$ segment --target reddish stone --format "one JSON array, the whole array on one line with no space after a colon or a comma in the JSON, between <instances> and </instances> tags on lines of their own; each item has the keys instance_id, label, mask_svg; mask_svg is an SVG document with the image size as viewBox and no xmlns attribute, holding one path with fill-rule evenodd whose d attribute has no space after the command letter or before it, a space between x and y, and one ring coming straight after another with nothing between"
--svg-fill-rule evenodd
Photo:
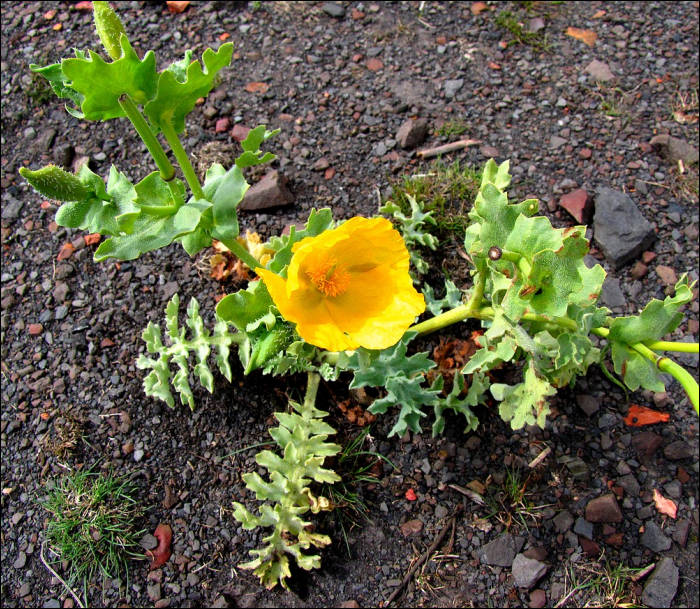
<instances>
[{"instance_id":1,"label":"reddish stone","mask_svg":"<svg viewBox=\"0 0 700 609\"><path fill-rule=\"evenodd\" d=\"M224 133L228 130L230 122L228 117L224 117L216 121L215 129L216 133Z\"/></svg>"},{"instance_id":2,"label":"reddish stone","mask_svg":"<svg viewBox=\"0 0 700 609\"><path fill-rule=\"evenodd\" d=\"M237 123L232 129L229 134L231 138L239 142L241 142L246 139L250 130L251 129Z\"/></svg>"},{"instance_id":3,"label":"reddish stone","mask_svg":"<svg viewBox=\"0 0 700 609\"><path fill-rule=\"evenodd\" d=\"M294 200L293 196L286 187L286 178L274 170L264 176L260 181L249 188L239 206L239 209L254 211L276 207L290 205Z\"/></svg>"},{"instance_id":4,"label":"reddish stone","mask_svg":"<svg viewBox=\"0 0 700 609\"><path fill-rule=\"evenodd\" d=\"M656 272L660 279L665 286L674 285L677 283L678 279L675 270L671 267L664 265L656 265Z\"/></svg>"},{"instance_id":5,"label":"reddish stone","mask_svg":"<svg viewBox=\"0 0 700 609\"><path fill-rule=\"evenodd\" d=\"M375 58L371 58L366 62L366 66L368 70L373 71L377 71L383 68L383 64L380 60Z\"/></svg>"},{"instance_id":6,"label":"reddish stone","mask_svg":"<svg viewBox=\"0 0 700 609\"><path fill-rule=\"evenodd\" d=\"M535 589L530 594L530 600L529 607L533 609L540 609L546 606L546 595L545 591L540 589Z\"/></svg>"},{"instance_id":7,"label":"reddish stone","mask_svg":"<svg viewBox=\"0 0 700 609\"><path fill-rule=\"evenodd\" d=\"M642 254L642 259L644 263L648 265L648 264L656 258L656 254L655 253L650 251L647 251Z\"/></svg>"},{"instance_id":8,"label":"reddish stone","mask_svg":"<svg viewBox=\"0 0 700 609\"><path fill-rule=\"evenodd\" d=\"M638 260L633 267L630 272L631 276L636 279L640 279L644 277L648 272L648 268L645 264Z\"/></svg>"},{"instance_id":9,"label":"reddish stone","mask_svg":"<svg viewBox=\"0 0 700 609\"><path fill-rule=\"evenodd\" d=\"M43 326L40 324L30 324L28 327L30 335L35 336L41 334L43 331Z\"/></svg>"},{"instance_id":10,"label":"reddish stone","mask_svg":"<svg viewBox=\"0 0 700 609\"><path fill-rule=\"evenodd\" d=\"M330 167L325 171L324 175L324 179L328 180L332 179L335 175L336 172L334 168Z\"/></svg>"},{"instance_id":11,"label":"reddish stone","mask_svg":"<svg viewBox=\"0 0 700 609\"><path fill-rule=\"evenodd\" d=\"M579 151L579 157L584 160L590 159L592 155L592 151L587 148L585 148Z\"/></svg>"},{"instance_id":12,"label":"reddish stone","mask_svg":"<svg viewBox=\"0 0 700 609\"><path fill-rule=\"evenodd\" d=\"M313 166L314 171L324 171L330 167L330 164L327 158L323 157L322 157L317 160Z\"/></svg>"},{"instance_id":13,"label":"reddish stone","mask_svg":"<svg viewBox=\"0 0 700 609\"><path fill-rule=\"evenodd\" d=\"M536 560L541 562L546 560L548 553L546 548L542 546L537 547L532 547L526 550L523 554L528 558Z\"/></svg>"},{"instance_id":14,"label":"reddish stone","mask_svg":"<svg viewBox=\"0 0 700 609\"><path fill-rule=\"evenodd\" d=\"M639 434L632 439L632 445L640 456L650 456L654 454L662 444L662 438L656 434L650 431L646 431Z\"/></svg>"},{"instance_id":15,"label":"reddish stone","mask_svg":"<svg viewBox=\"0 0 700 609\"><path fill-rule=\"evenodd\" d=\"M676 477L679 481L681 484L685 484L690 481L690 476L684 468L679 466L677 470L677 473Z\"/></svg>"},{"instance_id":16,"label":"reddish stone","mask_svg":"<svg viewBox=\"0 0 700 609\"><path fill-rule=\"evenodd\" d=\"M400 526L402 532L405 537L408 537L417 534L421 532L423 528L423 522L417 519L409 521Z\"/></svg>"},{"instance_id":17,"label":"reddish stone","mask_svg":"<svg viewBox=\"0 0 700 609\"><path fill-rule=\"evenodd\" d=\"M579 224L588 224L591 220L593 209L592 201L585 189L577 189L561 197L559 205L565 209L568 213L574 217Z\"/></svg>"},{"instance_id":18,"label":"reddish stone","mask_svg":"<svg viewBox=\"0 0 700 609\"><path fill-rule=\"evenodd\" d=\"M362 60L363 56L362 54L354 54L351 59L354 63L358 63Z\"/></svg>"},{"instance_id":19,"label":"reddish stone","mask_svg":"<svg viewBox=\"0 0 700 609\"><path fill-rule=\"evenodd\" d=\"M361 11L356 9L352 9L351 16L353 20L360 20L364 19L365 15L366 14Z\"/></svg>"},{"instance_id":20,"label":"reddish stone","mask_svg":"<svg viewBox=\"0 0 700 609\"><path fill-rule=\"evenodd\" d=\"M622 547L624 540L624 535L622 532L618 532L611 535L606 538L606 543L615 547Z\"/></svg>"},{"instance_id":21,"label":"reddish stone","mask_svg":"<svg viewBox=\"0 0 700 609\"><path fill-rule=\"evenodd\" d=\"M578 536L579 542L585 554L592 558L597 558L600 554L600 549L599 544L594 541L592 541L582 536Z\"/></svg>"},{"instance_id":22,"label":"reddish stone","mask_svg":"<svg viewBox=\"0 0 700 609\"><path fill-rule=\"evenodd\" d=\"M440 45L444 45L448 42L447 41L446 37L442 36L438 36L436 39L436 43Z\"/></svg>"},{"instance_id":23,"label":"reddish stone","mask_svg":"<svg viewBox=\"0 0 700 609\"><path fill-rule=\"evenodd\" d=\"M622 522L623 516L614 494L609 494L591 500L587 505L585 511L585 518L588 522L597 523Z\"/></svg>"}]
</instances>

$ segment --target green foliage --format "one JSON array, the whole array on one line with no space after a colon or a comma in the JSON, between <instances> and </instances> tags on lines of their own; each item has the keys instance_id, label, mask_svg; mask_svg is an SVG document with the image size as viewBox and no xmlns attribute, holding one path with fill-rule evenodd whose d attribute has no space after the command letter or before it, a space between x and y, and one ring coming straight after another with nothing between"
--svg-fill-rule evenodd
<instances>
[{"instance_id":1,"label":"green foliage","mask_svg":"<svg viewBox=\"0 0 700 609\"><path fill-rule=\"evenodd\" d=\"M541 31L529 32L523 24L513 12L505 10L499 13L496 18L495 23L497 27L507 30L513 36L513 40L509 41L508 46L519 43L531 47L537 50L545 52L549 50L550 46L547 42L546 36Z\"/></svg>"},{"instance_id":2,"label":"green foliage","mask_svg":"<svg viewBox=\"0 0 700 609\"><path fill-rule=\"evenodd\" d=\"M87 190L78 177L54 165L49 165L35 171L32 171L23 167L18 170L20 174L39 194L52 199L63 201L81 201L87 197Z\"/></svg>"},{"instance_id":3,"label":"green foliage","mask_svg":"<svg viewBox=\"0 0 700 609\"><path fill-rule=\"evenodd\" d=\"M178 64L174 69L165 69L157 79L157 95L149 95L144 108L144 113L149 119L154 127L160 129L165 121L172 125L177 134L185 131L185 118L193 109L198 98L207 96L213 87L216 74L222 68L229 65L233 54L233 45L225 42L216 53L211 49L206 49L203 55L202 60L204 67L196 60L191 62L184 72Z\"/></svg>"},{"instance_id":4,"label":"green foliage","mask_svg":"<svg viewBox=\"0 0 700 609\"><path fill-rule=\"evenodd\" d=\"M75 473L61 480L60 485L49 491L46 501L42 505L50 515L46 532L49 544L57 556L57 562L65 560L69 565L69 585L83 585L85 607L89 586L95 583L98 576L113 578L128 577L128 559L143 557L137 541L144 532L135 526L143 511L133 496L133 487L130 482L109 474L97 474L84 471Z\"/></svg>"},{"instance_id":5,"label":"green foliage","mask_svg":"<svg viewBox=\"0 0 700 609\"><path fill-rule=\"evenodd\" d=\"M186 328L179 329L178 322L179 297L176 293L166 307L166 326L171 345L166 347L162 341L160 327L150 322L142 335L147 347L148 353L160 355L157 359L152 359L142 353L136 363L139 369L153 369L144 379L144 387L147 395L156 397L164 401L173 409L174 401L169 384L180 394L181 402L195 408L194 399L189 381L189 372L188 359L191 351L195 353L197 363L192 371L209 393L213 392L213 375L209 367L207 360L213 345L218 349L217 365L224 376L231 382L232 372L228 361L231 343L240 343L245 336L229 332L227 322L217 317L212 335L204 326L197 301L193 298L188 307L186 325L190 328L192 339L185 339ZM169 365L172 360L178 367L177 373L172 377Z\"/></svg>"},{"instance_id":6,"label":"green foliage","mask_svg":"<svg viewBox=\"0 0 700 609\"><path fill-rule=\"evenodd\" d=\"M122 23L114 10L109 6L109 2L103 1L93 1L94 18L97 32L103 45L112 59L119 59L122 55L121 36L126 34Z\"/></svg>"},{"instance_id":7,"label":"green foliage","mask_svg":"<svg viewBox=\"0 0 700 609\"><path fill-rule=\"evenodd\" d=\"M659 340L677 328L683 318L680 308L692 300L692 288L685 274L676 284L674 297L667 296L664 301L653 299L638 316L616 318L610 325L610 332L607 337L610 343L616 373L621 375L625 383L633 391L640 387L654 391L664 391L664 385L660 377L660 372L655 364L635 350L631 345Z\"/></svg>"},{"instance_id":8,"label":"green foliage","mask_svg":"<svg viewBox=\"0 0 700 609\"><path fill-rule=\"evenodd\" d=\"M264 245L277 252L267 267L271 270L279 274L283 277L286 277L286 268L289 264L293 255L292 250L293 245L307 237L317 236L329 229L333 228L333 221L331 209L325 208L318 211L314 209L311 210L307 223L303 229L298 231L294 225L290 226L290 234L272 238L270 242Z\"/></svg>"},{"instance_id":9,"label":"green foliage","mask_svg":"<svg viewBox=\"0 0 700 609\"><path fill-rule=\"evenodd\" d=\"M291 413L275 413L280 425L269 432L283 452L282 457L268 450L260 452L255 460L269 471L269 482L255 472L244 474L243 478L248 488L255 492L258 501L270 501L260 507L258 516L253 515L240 503L234 501L234 517L248 530L260 527L273 527L273 532L262 540L267 546L250 552L256 559L239 566L253 570L265 587L272 588L280 583L286 588L286 580L290 575L289 561L291 556L300 567L306 570L320 567L319 555L303 553L312 546L323 548L331 542L326 535L313 533L311 523L301 518L310 511L316 514L323 510L329 510L333 508L328 500L314 495L310 487L312 482L332 484L340 479L333 471L322 467L325 459L336 455L341 449L339 445L326 442L327 437L336 431L322 420L328 414L314 406L320 377L310 372L306 397L301 405L290 400Z\"/></svg>"},{"instance_id":10,"label":"green foliage","mask_svg":"<svg viewBox=\"0 0 700 609\"><path fill-rule=\"evenodd\" d=\"M406 356L408 343L415 338L416 332L407 332L398 344L378 352L359 348L350 358L345 368L354 372L354 377L349 388L369 387L385 387L387 395L374 401L369 411L374 414L382 414L392 407L400 404L398 418L389 435L403 436L409 429L415 433L421 433L420 420L427 415L423 411L423 406L433 406L435 414L433 429L434 435L441 432L444 427L443 412L448 409L465 416L467 420L467 429L476 429L477 422L471 411L471 407L483 400L483 391L488 385L488 380L482 376L475 379L466 398L460 401L460 395L465 388L463 376L457 375L455 382L455 387L446 399L441 397L444 381L441 375L429 388L424 386L426 373L437 365L429 358L427 352L419 353L410 357Z\"/></svg>"},{"instance_id":11,"label":"green foliage","mask_svg":"<svg viewBox=\"0 0 700 609\"><path fill-rule=\"evenodd\" d=\"M414 247L423 246L435 250L438 242L436 237L427 232L429 226L436 224L431 212L424 211L424 206L408 194L407 199L411 208L411 215L408 216L402 212L399 206L391 201L379 208L380 213L392 216L399 224L399 228L410 254L410 260L417 272L422 275L428 271L428 264Z\"/></svg>"},{"instance_id":12,"label":"green foliage","mask_svg":"<svg viewBox=\"0 0 700 609\"><path fill-rule=\"evenodd\" d=\"M432 288L429 284L425 284L421 290L425 298L427 310L434 315L438 315L446 309L454 309L462 303L462 291L449 279L445 281L445 297L439 300L436 299Z\"/></svg>"}]
</instances>

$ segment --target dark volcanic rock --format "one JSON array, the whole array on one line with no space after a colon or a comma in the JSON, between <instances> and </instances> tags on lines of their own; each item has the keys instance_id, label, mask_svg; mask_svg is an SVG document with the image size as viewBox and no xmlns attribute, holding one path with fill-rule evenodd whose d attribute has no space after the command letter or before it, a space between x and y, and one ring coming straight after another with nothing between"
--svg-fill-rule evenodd
<instances>
[{"instance_id":1,"label":"dark volcanic rock","mask_svg":"<svg viewBox=\"0 0 700 609\"><path fill-rule=\"evenodd\" d=\"M635 258L651 245L655 238L654 230L651 224L645 219L632 199L624 193L608 188L600 188L597 193L594 219L595 241L616 270Z\"/></svg>"}]
</instances>

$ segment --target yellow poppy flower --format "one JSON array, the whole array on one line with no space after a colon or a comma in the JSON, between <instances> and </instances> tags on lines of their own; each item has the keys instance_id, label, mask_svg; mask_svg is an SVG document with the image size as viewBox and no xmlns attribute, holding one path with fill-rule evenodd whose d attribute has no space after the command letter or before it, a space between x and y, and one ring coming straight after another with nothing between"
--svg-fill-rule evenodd
<instances>
[{"instance_id":1,"label":"yellow poppy flower","mask_svg":"<svg viewBox=\"0 0 700 609\"><path fill-rule=\"evenodd\" d=\"M316 237L308 237L293 245L293 256L289 265L286 279L266 269L257 268L256 272L264 282L281 315L296 326L297 333L307 342L330 351L354 350L361 346L372 349L382 349L395 345L425 307L424 296L415 290L409 273L409 254L402 238L386 218L368 219L356 216L335 229L326 231Z\"/></svg>"}]
</instances>

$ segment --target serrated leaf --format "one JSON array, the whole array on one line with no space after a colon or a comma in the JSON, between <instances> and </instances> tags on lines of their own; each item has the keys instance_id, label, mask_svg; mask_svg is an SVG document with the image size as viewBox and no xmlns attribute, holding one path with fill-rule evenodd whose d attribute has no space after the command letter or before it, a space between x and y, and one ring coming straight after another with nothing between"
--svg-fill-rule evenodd
<instances>
[{"instance_id":1,"label":"serrated leaf","mask_svg":"<svg viewBox=\"0 0 700 609\"><path fill-rule=\"evenodd\" d=\"M445 423L443 415L445 410L450 409L457 414L463 415L466 420L466 426L464 433L475 430L478 426L479 421L473 413L472 408L485 400L485 393L491 383L484 373L475 373L472 377L468 392L464 399L459 399L465 387L465 380L462 372L456 372L454 380L453 389L446 398L438 398L437 402L434 407L435 413L435 421L432 428L433 437L443 432ZM438 388L435 384L432 388Z\"/></svg>"},{"instance_id":2,"label":"serrated leaf","mask_svg":"<svg viewBox=\"0 0 700 609\"><path fill-rule=\"evenodd\" d=\"M46 78L55 94L60 98L64 99L68 99L74 102L79 109L84 99L84 96L70 87L70 79L66 77L63 72L61 63L57 63L42 67L35 64L30 64L30 70ZM84 54L80 53L76 50L76 54L80 59L84 58Z\"/></svg>"},{"instance_id":3,"label":"serrated leaf","mask_svg":"<svg viewBox=\"0 0 700 609\"><path fill-rule=\"evenodd\" d=\"M349 388L358 388L367 386L374 387L383 387L393 377L400 375L410 378L418 374L423 375L428 371L436 366L435 362L430 360L426 352L416 354L410 357L406 357L407 345L417 334L413 332L407 332L397 344L384 350L372 352L365 350L358 350L349 358L347 369L356 372ZM371 363L364 371L359 359L364 356L370 357Z\"/></svg>"},{"instance_id":4,"label":"serrated leaf","mask_svg":"<svg viewBox=\"0 0 700 609\"><path fill-rule=\"evenodd\" d=\"M96 53L89 51L89 59L63 59L61 65L63 73L70 81L70 87L82 95L83 99L80 108L83 117L87 120L106 120L126 116L119 103L120 96L127 94L136 104L145 104L156 95L158 78L154 53L150 50L141 61L131 46L126 36L122 34L121 41L123 56L119 59L108 64Z\"/></svg>"},{"instance_id":5,"label":"serrated leaf","mask_svg":"<svg viewBox=\"0 0 700 609\"><path fill-rule=\"evenodd\" d=\"M435 317L445 310L453 309L462 304L462 291L449 279L445 281L445 297L439 300L435 298L433 290L431 286L427 284L423 286L422 291L425 297L426 307Z\"/></svg>"},{"instance_id":6,"label":"serrated leaf","mask_svg":"<svg viewBox=\"0 0 700 609\"><path fill-rule=\"evenodd\" d=\"M150 101L144 106L144 113L154 127L160 128L165 121L169 122L178 134L185 130L185 118L194 107L198 98L207 96L213 87L216 74L222 68L230 64L233 52L233 45L225 42L216 53L211 49L207 49L204 53L202 59L205 68L196 60L189 64L186 71L186 80L182 81L177 77L182 77L179 67L163 71L157 79L157 95L149 96Z\"/></svg>"},{"instance_id":7,"label":"serrated leaf","mask_svg":"<svg viewBox=\"0 0 700 609\"><path fill-rule=\"evenodd\" d=\"M543 429L550 410L547 396L555 395L556 391L549 382L538 374L532 360L525 370L524 382L514 386L499 384L492 384L490 388L492 394L496 400L500 401L499 412L504 421L510 422L512 429L520 429L527 424L532 425L536 424Z\"/></svg>"},{"instance_id":8,"label":"serrated leaf","mask_svg":"<svg viewBox=\"0 0 700 609\"><path fill-rule=\"evenodd\" d=\"M497 165L493 158L491 158L486 163L482 174L481 189L488 183L493 184L497 189L504 190L510 185L511 179L509 172L510 161L506 160L501 165Z\"/></svg>"},{"instance_id":9,"label":"serrated leaf","mask_svg":"<svg viewBox=\"0 0 700 609\"><path fill-rule=\"evenodd\" d=\"M267 131L265 125L260 125L250 131L247 136L241 143L244 152L236 159L235 163L240 169L270 162L277 158L276 155L267 152L263 154L259 146L264 142L278 134L280 130Z\"/></svg>"},{"instance_id":10,"label":"serrated leaf","mask_svg":"<svg viewBox=\"0 0 700 609\"><path fill-rule=\"evenodd\" d=\"M485 372L492 369L501 363L509 361L513 358L517 349L517 345L515 339L510 336L505 336L494 345L490 344L479 349L475 353L466 364L463 370L463 374L470 374L479 371Z\"/></svg>"}]
</instances>

